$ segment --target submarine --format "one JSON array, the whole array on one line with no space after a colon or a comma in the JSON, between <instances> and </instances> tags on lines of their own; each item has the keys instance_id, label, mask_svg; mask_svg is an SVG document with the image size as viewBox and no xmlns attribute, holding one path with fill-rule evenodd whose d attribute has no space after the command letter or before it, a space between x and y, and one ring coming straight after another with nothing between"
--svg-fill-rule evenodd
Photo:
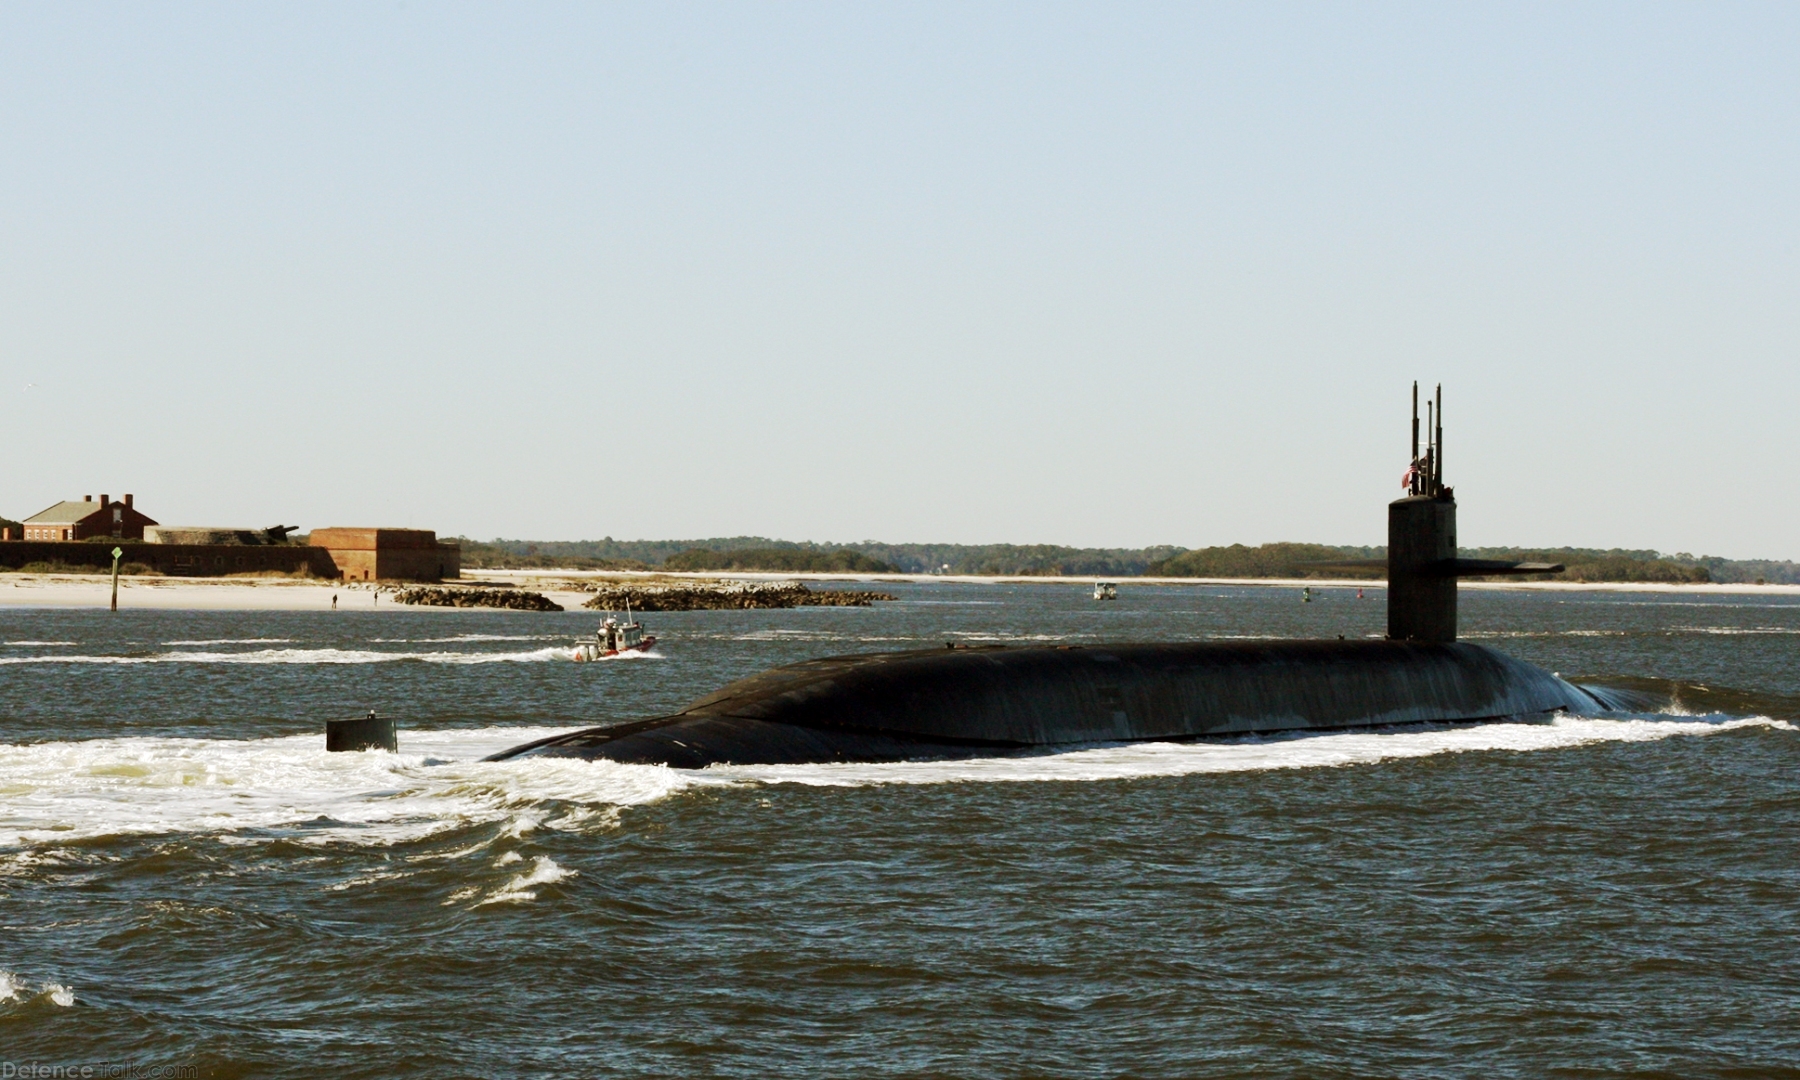
<instances>
[{"instance_id":1,"label":"submarine","mask_svg":"<svg viewBox=\"0 0 1800 1080\"><path fill-rule=\"evenodd\" d=\"M1390 504L1387 559L1313 564L1322 569L1387 569L1388 629L1386 640L1284 640L1011 646L950 644L932 649L826 657L786 665L730 683L672 715L563 733L510 748L485 761L555 756L697 769L716 764L756 765L900 761L983 757L1117 742L1189 740L1266 733L1549 718L1557 713L1591 715L1627 706L1604 688L1580 686L1484 645L1456 641L1458 578L1553 573L1562 565L1458 558L1454 492L1443 483L1442 389L1427 404L1426 447L1420 450L1419 391L1413 384L1412 461L1402 480L1408 494Z\"/></svg>"}]
</instances>

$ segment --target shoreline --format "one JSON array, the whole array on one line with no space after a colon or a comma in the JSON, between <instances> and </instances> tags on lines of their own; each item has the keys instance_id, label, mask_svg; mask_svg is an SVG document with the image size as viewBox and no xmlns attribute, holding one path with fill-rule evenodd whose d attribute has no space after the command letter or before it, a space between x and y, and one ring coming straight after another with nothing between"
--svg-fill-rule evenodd
<instances>
[{"instance_id":1,"label":"shoreline","mask_svg":"<svg viewBox=\"0 0 1800 1080\"><path fill-rule=\"evenodd\" d=\"M331 597L338 596L338 611L462 611L502 609L424 607L385 602L380 598L407 583L352 583L264 577L180 578L136 576L120 578L120 610L273 611L332 611ZM1096 577L933 575L825 573L732 573L710 572L486 570L463 581L490 580L542 594L570 611L579 611L592 592L553 588L558 583L609 580L624 584L652 581L791 581L856 583L1030 585L1089 588ZM110 604L111 578L99 575L0 573L0 608L35 609L106 609ZM1545 582L1462 582L1460 589L1583 593L1592 592L1704 596L1800 596L1800 585ZM1148 578L1114 578L1122 589L1177 586L1312 589L1386 589L1386 581L1345 579Z\"/></svg>"}]
</instances>

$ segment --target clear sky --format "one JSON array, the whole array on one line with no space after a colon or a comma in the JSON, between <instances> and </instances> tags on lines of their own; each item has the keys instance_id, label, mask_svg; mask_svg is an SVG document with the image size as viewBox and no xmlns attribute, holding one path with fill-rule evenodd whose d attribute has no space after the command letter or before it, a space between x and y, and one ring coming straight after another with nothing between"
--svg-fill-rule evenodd
<instances>
[{"instance_id":1,"label":"clear sky","mask_svg":"<svg viewBox=\"0 0 1800 1080\"><path fill-rule=\"evenodd\" d=\"M1379 544L1406 459L1409 380L1443 381L1463 543L1648 547L1746 557L1800 558L1800 245L1800 6L1789 4L439 4L0 4L0 513L17 519L62 498L130 491L163 524L415 525L453 534L561 539L760 534L793 539L1185 545L1282 540Z\"/></svg>"}]
</instances>

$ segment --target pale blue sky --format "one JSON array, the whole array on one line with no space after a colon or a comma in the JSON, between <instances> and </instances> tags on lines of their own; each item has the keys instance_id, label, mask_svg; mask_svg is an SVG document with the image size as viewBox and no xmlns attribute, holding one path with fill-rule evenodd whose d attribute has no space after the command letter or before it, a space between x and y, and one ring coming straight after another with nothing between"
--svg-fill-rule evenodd
<instances>
[{"instance_id":1,"label":"pale blue sky","mask_svg":"<svg viewBox=\"0 0 1800 1080\"><path fill-rule=\"evenodd\" d=\"M1240 541L1380 542L1404 464L1409 380L1444 381L1465 544L1578 544L1800 559L1794 412L1800 389L1800 9L1790 5L680 5L0 4L0 512L18 518L61 498L128 491L165 524L410 524L452 533L560 538L762 534L790 538L1204 545Z\"/></svg>"}]
</instances>

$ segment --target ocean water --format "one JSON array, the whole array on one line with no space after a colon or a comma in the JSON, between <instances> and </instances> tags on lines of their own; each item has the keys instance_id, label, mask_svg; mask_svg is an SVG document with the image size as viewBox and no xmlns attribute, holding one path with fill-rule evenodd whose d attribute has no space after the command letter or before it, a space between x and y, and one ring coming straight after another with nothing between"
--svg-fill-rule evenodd
<instances>
[{"instance_id":1,"label":"ocean water","mask_svg":"<svg viewBox=\"0 0 1800 1080\"><path fill-rule=\"evenodd\" d=\"M481 763L481 756L561 729L663 714L733 678L808 656L976 641L1112 641L1379 634L1382 593L1215 587L1130 587L1111 605L1070 586L918 585L877 608L649 615L656 654L596 664L568 663L566 645L596 622L593 613L353 611L278 614L0 610L0 1067L168 1068L199 1077L591 1076L1172 1077L1800 1077L1800 604L1790 597L1464 591L1464 634L1573 678L1642 690L1668 704L1645 713L1549 722L1123 746L959 762L676 770L556 760ZM400 753L324 754L322 721L375 708L400 718Z\"/></svg>"}]
</instances>

